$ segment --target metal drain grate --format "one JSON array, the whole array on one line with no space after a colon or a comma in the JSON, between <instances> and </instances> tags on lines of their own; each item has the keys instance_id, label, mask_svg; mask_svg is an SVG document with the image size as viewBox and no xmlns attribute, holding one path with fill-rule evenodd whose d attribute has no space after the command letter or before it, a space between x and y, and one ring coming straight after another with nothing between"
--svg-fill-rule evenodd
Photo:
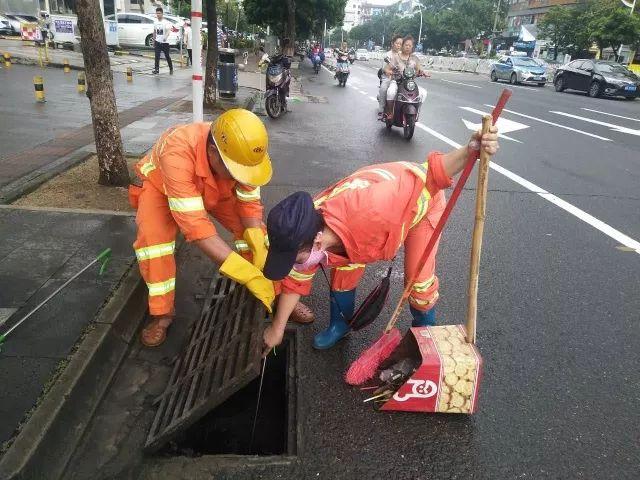
<instances>
[{"instance_id":1,"label":"metal drain grate","mask_svg":"<svg viewBox=\"0 0 640 480\"><path fill-rule=\"evenodd\" d=\"M262 332L265 315L264 307L244 288L224 277L215 276L211 283L200 318L195 324L189 341L178 358L165 392L159 397L159 406L145 445L145 451L153 452L187 428L259 375L261 363Z\"/></svg>"}]
</instances>

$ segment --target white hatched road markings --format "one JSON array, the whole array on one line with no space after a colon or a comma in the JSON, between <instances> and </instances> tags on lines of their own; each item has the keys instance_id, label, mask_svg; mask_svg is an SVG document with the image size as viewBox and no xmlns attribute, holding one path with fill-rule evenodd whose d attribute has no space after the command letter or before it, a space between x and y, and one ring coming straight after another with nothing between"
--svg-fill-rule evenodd
<instances>
[{"instance_id":1,"label":"white hatched road markings","mask_svg":"<svg viewBox=\"0 0 640 480\"><path fill-rule=\"evenodd\" d=\"M586 108L583 107L582 110L598 113L619 118L633 121L638 122L640 122L640 119L636 118L633 118L619 115L605 112L597 110Z\"/></svg>"},{"instance_id":2,"label":"white hatched road markings","mask_svg":"<svg viewBox=\"0 0 640 480\"><path fill-rule=\"evenodd\" d=\"M445 79L440 79L440 81L449 83L461 85L470 87L475 88L481 89L482 87L465 83L447 80Z\"/></svg>"},{"instance_id":3,"label":"white hatched road markings","mask_svg":"<svg viewBox=\"0 0 640 480\"><path fill-rule=\"evenodd\" d=\"M540 122L568 130L588 136L599 139L605 141L611 141L611 139L580 130L576 129L563 125L552 122L528 115L513 111L508 109L504 109L504 111L509 113ZM488 104L485 104L485 106L492 108L495 106Z\"/></svg>"},{"instance_id":4,"label":"white hatched road markings","mask_svg":"<svg viewBox=\"0 0 640 480\"><path fill-rule=\"evenodd\" d=\"M530 126L501 117L500 117L497 122L500 137L519 143L523 143L520 141L505 135L504 134L528 128ZM476 131L481 128L481 124L476 124L465 119L461 119L469 130ZM470 107L464 107L460 106L459 108L482 116L490 114Z\"/></svg>"},{"instance_id":5,"label":"white hatched road markings","mask_svg":"<svg viewBox=\"0 0 640 480\"><path fill-rule=\"evenodd\" d=\"M608 127L612 130L633 135L640 136L640 129L634 129L604 122L589 118L571 114L565 112L557 111L549 111L552 113L568 117L603 126Z\"/></svg>"},{"instance_id":6,"label":"white hatched road markings","mask_svg":"<svg viewBox=\"0 0 640 480\"><path fill-rule=\"evenodd\" d=\"M640 254L640 242L637 241L593 216L532 183L507 169L491 161L489 166L497 172L569 213L633 251ZM460 148L461 145L438 132L428 127L420 122L416 122L416 126L427 133L439 139L455 148Z\"/></svg>"}]
</instances>

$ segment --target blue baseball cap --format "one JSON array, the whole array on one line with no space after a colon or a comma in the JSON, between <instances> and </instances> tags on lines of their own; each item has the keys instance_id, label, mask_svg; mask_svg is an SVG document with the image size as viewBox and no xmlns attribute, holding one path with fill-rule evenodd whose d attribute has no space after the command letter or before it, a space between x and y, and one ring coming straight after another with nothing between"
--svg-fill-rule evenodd
<instances>
[{"instance_id":1,"label":"blue baseball cap","mask_svg":"<svg viewBox=\"0 0 640 480\"><path fill-rule=\"evenodd\" d=\"M321 214L316 210L311 195L306 192L296 192L287 197L271 209L267 218L267 230L269 241L269 249L263 273L270 280L280 280L287 276L293 267L298 253L302 246L313 242L316 235L322 228L323 222Z\"/></svg>"}]
</instances>

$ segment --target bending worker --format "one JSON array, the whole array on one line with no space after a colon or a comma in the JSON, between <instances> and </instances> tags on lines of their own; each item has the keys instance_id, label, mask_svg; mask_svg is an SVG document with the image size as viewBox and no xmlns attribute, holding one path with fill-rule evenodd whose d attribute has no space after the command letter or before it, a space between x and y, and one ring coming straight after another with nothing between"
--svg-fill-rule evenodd
<instances>
[{"instance_id":1,"label":"bending worker","mask_svg":"<svg viewBox=\"0 0 640 480\"><path fill-rule=\"evenodd\" d=\"M320 265L331 268L331 290L336 302L330 301L330 322L328 328L314 336L314 348L329 349L350 331L346 320L354 315L356 287L364 272L366 264L382 260L392 260L404 244L405 282L413 276L426 246L445 207L444 189L451 185L452 177L464 168L469 149L483 149L492 156L498 149L497 128L493 127L482 138L480 132L475 133L467 146L446 154L432 152L425 163L399 162L373 165L361 169L318 194L314 199L306 192L295 192L275 206L268 215L267 224L270 246L264 270L265 277L281 281L282 290L272 324L264 332L265 352L281 342L288 318L301 296L310 294L313 277ZM413 285L409 301L414 326L435 325L435 306L438 297L438 280L434 273L437 244Z\"/></svg>"},{"instance_id":2,"label":"bending worker","mask_svg":"<svg viewBox=\"0 0 640 480\"><path fill-rule=\"evenodd\" d=\"M212 260L219 265L221 273L247 287L270 311L274 296L274 285L261 272L265 261L267 250L262 220L263 208L260 198L260 187L271 179L272 167L268 151L268 137L264 124L252 113L242 108L226 111L212 123L197 123L172 127L163 134L150 152L135 167L138 176L143 182L141 187L131 186L130 191L131 204L137 209L136 221L138 229L134 246L140 270L149 290L148 302L151 320L141 333L141 342L148 347L157 346L164 342L167 329L173 320L176 267L174 256L176 235L180 230L188 242L193 242ZM234 235L236 247L246 258L233 251L218 235L208 212Z\"/></svg>"}]
</instances>

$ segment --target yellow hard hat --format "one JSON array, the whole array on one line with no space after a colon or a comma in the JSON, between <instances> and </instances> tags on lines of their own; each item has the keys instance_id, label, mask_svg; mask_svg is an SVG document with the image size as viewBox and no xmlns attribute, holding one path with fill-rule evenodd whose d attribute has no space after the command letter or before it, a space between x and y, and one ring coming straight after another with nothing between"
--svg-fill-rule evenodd
<instances>
[{"instance_id":1,"label":"yellow hard hat","mask_svg":"<svg viewBox=\"0 0 640 480\"><path fill-rule=\"evenodd\" d=\"M211 134L224 164L234 179L241 183L256 187L267 184L272 176L272 167L268 151L268 135L265 127L261 120L253 113L244 109L233 109L227 111L218 117L211 125Z\"/></svg>"}]
</instances>

